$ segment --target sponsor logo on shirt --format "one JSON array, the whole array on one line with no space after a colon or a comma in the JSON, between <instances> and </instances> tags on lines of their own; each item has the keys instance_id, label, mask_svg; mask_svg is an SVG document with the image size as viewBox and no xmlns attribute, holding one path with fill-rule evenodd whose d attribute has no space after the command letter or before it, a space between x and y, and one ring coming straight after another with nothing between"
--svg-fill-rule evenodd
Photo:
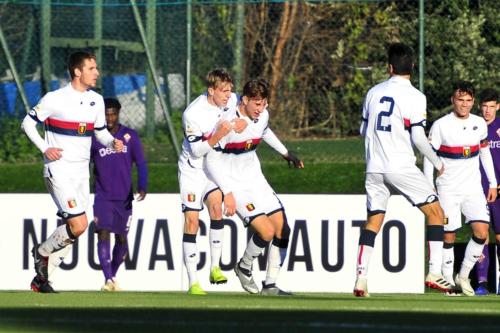
<instances>
[{"instance_id":1,"label":"sponsor logo on shirt","mask_svg":"<svg viewBox=\"0 0 500 333\"><path fill-rule=\"evenodd\" d=\"M78 205L77 204L75 199L72 199L68 200L68 205L70 208L74 208Z\"/></svg>"},{"instance_id":2,"label":"sponsor logo on shirt","mask_svg":"<svg viewBox=\"0 0 500 333\"><path fill-rule=\"evenodd\" d=\"M499 129L497 129L496 133L500 138L500 127Z\"/></svg>"},{"instance_id":3,"label":"sponsor logo on shirt","mask_svg":"<svg viewBox=\"0 0 500 333\"><path fill-rule=\"evenodd\" d=\"M500 141L490 141L489 143L489 147L492 148L500 148Z\"/></svg>"},{"instance_id":4,"label":"sponsor logo on shirt","mask_svg":"<svg viewBox=\"0 0 500 333\"><path fill-rule=\"evenodd\" d=\"M247 210L251 212L252 211L256 208L255 207L252 203L250 203L246 205Z\"/></svg>"},{"instance_id":5,"label":"sponsor logo on shirt","mask_svg":"<svg viewBox=\"0 0 500 333\"><path fill-rule=\"evenodd\" d=\"M93 100L91 103L90 101L90 106L94 106L95 104L95 103Z\"/></svg>"},{"instance_id":6,"label":"sponsor logo on shirt","mask_svg":"<svg viewBox=\"0 0 500 333\"><path fill-rule=\"evenodd\" d=\"M87 125L86 123L79 123L78 130L78 134L82 135L85 134Z\"/></svg>"},{"instance_id":7,"label":"sponsor logo on shirt","mask_svg":"<svg viewBox=\"0 0 500 333\"><path fill-rule=\"evenodd\" d=\"M131 135L128 133L127 133L123 136L126 143L128 143L131 138Z\"/></svg>"},{"instance_id":8,"label":"sponsor logo on shirt","mask_svg":"<svg viewBox=\"0 0 500 333\"><path fill-rule=\"evenodd\" d=\"M193 202L197 199L196 198L195 194L191 194L193 193L189 194L188 193L187 198L188 202Z\"/></svg>"},{"instance_id":9,"label":"sponsor logo on shirt","mask_svg":"<svg viewBox=\"0 0 500 333\"><path fill-rule=\"evenodd\" d=\"M117 153L113 148L105 147L107 148L101 148L99 149L99 153L100 157L104 157L108 155L111 155ZM127 149L128 151L126 144L125 146L124 144L122 153L127 153Z\"/></svg>"}]
</instances>

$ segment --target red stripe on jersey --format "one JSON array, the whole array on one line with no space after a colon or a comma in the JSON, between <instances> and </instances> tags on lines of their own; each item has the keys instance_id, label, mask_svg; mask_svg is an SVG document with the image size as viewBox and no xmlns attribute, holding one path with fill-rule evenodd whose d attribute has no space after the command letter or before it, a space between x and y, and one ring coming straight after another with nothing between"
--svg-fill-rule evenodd
<instances>
[{"instance_id":1,"label":"red stripe on jersey","mask_svg":"<svg viewBox=\"0 0 500 333\"><path fill-rule=\"evenodd\" d=\"M485 139L486 140L482 140L480 146L481 148L485 148L489 146L489 140Z\"/></svg>"},{"instance_id":2,"label":"red stripe on jersey","mask_svg":"<svg viewBox=\"0 0 500 333\"><path fill-rule=\"evenodd\" d=\"M259 138L257 139L250 139L246 141L242 142L238 142L228 143L225 145L224 149L239 149L248 150L254 146L258 145L260 143L261 139Z\"/></svg>"},{"instance_id":3,"label":"red stripe on jersey","mask_svg":"<svg viewBox=\"0 0 500 333\"><path fill-rule=\"evenodd\" d=\"M210 139L212 135L212 133L208 134L207 134L202 137L202 141L206 141Z\"/></svg>"},{"instance_id":4,"label":"red stripe on jersey","mask_svg":"<svg viewBox=\"0 0 500 333\"><path fill-rule=\"evenodd\" d=\"M94 124L92 123L76 122L70 122L59 120L52 118L48 118L45 120L45 124L51 126L63 129L75 130L79 130L81 126L85 125L85 129L86 131L90 131L94 130Z\"/></svg>"},{"instance_id":5,"label":"red stripe on jersey","mask_svg":"<svg viewBox=\"0 0 500 333\"><path fill-rule=\"evenodd\" d=\"M403 117L404 123L404 127L407 129L409 129L411 125L410 123L410 119L404 118Z\"/></svg>"},{"instance_id":6,"label":"red stripe on jersey","mask_svg":"<svg viewBox=\"0 0 500 333\"><path fill-rule=\"evenodd\" d=\"M453 147L449 146L441 145L438 150L441 152L448 153L457 154L461 154L468 149L470 149L470 152L468 153L474 153L478 151L480 147L479 145L472 146L466 147L468 146L455 146Z\"/></svg>"}]
</instances>

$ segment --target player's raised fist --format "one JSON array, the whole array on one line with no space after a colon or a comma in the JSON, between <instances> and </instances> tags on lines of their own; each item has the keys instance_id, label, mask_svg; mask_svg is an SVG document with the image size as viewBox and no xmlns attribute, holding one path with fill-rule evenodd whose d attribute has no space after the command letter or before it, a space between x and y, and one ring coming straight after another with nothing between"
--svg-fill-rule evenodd
<instances>
[{"instance_id":1,"label":"player's raised fist","mask_svg":"<svg viewBox=\"0 0 500 333\"><path fill-rule=\"evenodd\" d=\"M244 130L248 125L247 121L241 118L236 118L231 121L231 122L233 130L237 133L240 133L244 131Z\"/></svg>"}]
</instances>

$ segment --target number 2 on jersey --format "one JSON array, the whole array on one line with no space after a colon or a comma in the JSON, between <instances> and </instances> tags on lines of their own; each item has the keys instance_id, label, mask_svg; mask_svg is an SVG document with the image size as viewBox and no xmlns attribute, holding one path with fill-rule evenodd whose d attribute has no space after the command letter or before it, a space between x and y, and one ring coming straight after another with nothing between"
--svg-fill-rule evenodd
<instances>
[{"instance_id":1,"label":"number 2 on jersey","mask_svg":"<svg viewBox=\"0 0 500 333\"><path fill-rule=\"evenodd\" d=\"M389 110L387 111L382 111L378 114L377 121L377 129L378 131L382 131L391 132L390 116L392 115L394 106L394 101L392 97L389 97L385 96L380 99L380 104L389 103ZM386 126L382 125L383 117L387 117L386 122Z\"/></svg>"}]
</instances>

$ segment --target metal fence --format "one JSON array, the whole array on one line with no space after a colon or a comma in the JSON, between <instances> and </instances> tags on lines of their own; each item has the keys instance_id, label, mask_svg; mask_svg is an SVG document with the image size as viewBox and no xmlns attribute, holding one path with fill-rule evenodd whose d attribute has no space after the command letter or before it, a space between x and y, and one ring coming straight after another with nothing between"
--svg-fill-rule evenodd
<instances>
[{"instance_id":1,"label":"metal fence","mask_svg":"<svg viewBox=\"0 0 500 333\"><path fill-rule=\"evenodd\" d=\"M497 0L413 0L387 1L380 0L308 1L242 1L64 0L0 1L0 35L4 36L0 60L0 115L23 116L25 110L15 78L16 71L25 92L27 104L31 106L47 91L57 88L69 80L65 65L68 54L78 49L90 50L97 55L101 76L98 91L105 96L117 96L123 105L122 122L139 130L146 136L175 131L181 137L180 115L187 102L204 90L204 77L211 68L224 66L235 76L235 91L239 91L246 80L257 77L265 77L271 85L270 111L272 127L283 136L303 138L318 137L337 138L357 134L362 98L370 86L386 78L385 51L389 42L402 41L412 46L416 52L417 69L411 80L427 94L431 120L448 110L451 82L460 79L472 80L478 89L498 86L499 81L500 37L499 8ZM161 94L156 94L154 78L158 78ZM165 126L165 118L173 118L173 128Z\"/></svg>"}]
</instances>

